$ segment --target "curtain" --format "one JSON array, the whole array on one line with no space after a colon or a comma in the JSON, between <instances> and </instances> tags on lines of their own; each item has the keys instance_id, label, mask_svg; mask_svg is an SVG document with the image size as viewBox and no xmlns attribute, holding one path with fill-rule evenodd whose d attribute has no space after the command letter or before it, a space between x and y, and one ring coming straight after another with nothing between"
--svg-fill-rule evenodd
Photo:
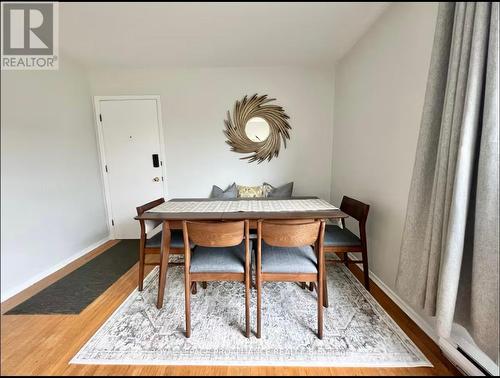
<instances>
[{"instance_id":1,"label":"curtain","mask_svg":"<svg viewBox=\"0 0 500 378\"><path fill-rule=\"evenodd\" d=\"M397 292L413 306L436 318L438 335L449 338L454 321L467 329L478 346L498 364L498 331L499 197L498 44L498 3L486 2L468 3L440 3L425 99L409 196L396 284Z\"/></svg>"}]
</instances>

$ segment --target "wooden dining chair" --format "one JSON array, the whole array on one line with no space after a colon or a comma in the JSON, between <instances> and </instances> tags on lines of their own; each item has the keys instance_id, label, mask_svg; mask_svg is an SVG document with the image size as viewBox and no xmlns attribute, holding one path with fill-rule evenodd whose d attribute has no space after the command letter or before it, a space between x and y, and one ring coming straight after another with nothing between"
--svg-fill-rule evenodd
<instances>
[{"instance_id":1,"label":"wooden dining chair","mask_svg":"<svg viewBox=\"0 0 500 378\"><path fill-rule=\"evenodd\" d=\"M161 263L161 259L155 260L150 258L148 262L145 256L155 255L159 256L161 251L162 231L152 236L148 236L161 224L161 221L143 220L139 220L141 231L139 251L139 275L138 290L143 291L144 270L146 265L159 266ZM170 254L184 254L184 242L182 229L171 229ZM145 212L165 202L164 198L159 198L136 208L138 215L142 215ZM172 262L168 264L175 265L182 265L183 263Z\"/></svg>"},{"instance_id":2,"label":"wooden dining chair","mask_svg":"<svg viewBox=\"0 0 500 378\"><path fill-rule=\"evenodd\" d=\"M337 225L326 225L324 241L324 250L325 254L330 253L336 253L344 258L341 260L328 260L327 263L333 263L342 262L347 266L352 263L363 265L364 281L364 285L367 290L370 291L369 278L369 271L367 250L366 227L367 218L370 206L350 197L344 196L341 203L340 210L358 221L359 227L359 237L345 227L345 218L342 218L342 228ZM363 255L361 260L351 260L348 255L349 252L359 252ZM326 291L325 296L325 305L328 306L328 295ZM325 291L326 289L326 274L325 276Z\"/></svg>"},{"instance_id":3,"label":"wooden dining chair","mask_svg":"<svg viewBox=\"0 0 500 378\"><path fill-rule=\"evenodd\" d=\"M324 220L259 220L257 227L257 245L256 268L257 296L257 338L261 338L262 286L263 282L270 281L301 282L316 282L317 291L318 329L318 338L323 339L323 285L318 283L324 282L324 266L323 241L325 225Z\"/></svg>"},{"instance_id":4,"label":"wooden dining chair","mask_svg":"<svg viewBox=\"0 0 500 378\"><path fill-rule=\"evenodd\" d=\"M191 336L191 318L190 299L192 283L208 281L235 281L244 282L245 288L245 314L246 320L245 337L250 338L250 308L251 242L249 236L249 221L223 222L199 222L183 221L183 231L185 250L185 300L186 338ZM191 251L190 244L196 244Z\"/></svg>"}]
</instances>

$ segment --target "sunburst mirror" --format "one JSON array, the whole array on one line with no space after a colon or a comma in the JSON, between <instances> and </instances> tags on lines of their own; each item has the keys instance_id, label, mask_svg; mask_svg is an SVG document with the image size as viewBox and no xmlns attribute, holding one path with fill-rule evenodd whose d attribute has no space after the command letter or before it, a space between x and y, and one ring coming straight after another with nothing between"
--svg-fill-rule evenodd
<instances>
[{"instance_id":1,"label":"sunburst mirror","mask_svg":"<svg viewBox=\"0 0 500 378\"><path fill-rule=\"evenodd\" d=\"M266 160L270 161L274 157L278 157L282 142L285 149L286 143L290 138L289 131L291 127L288 122L289 117L281 106L268 103L277 100L264 95L255 94L249 98L245 95L242 100L235 101L232 117L228 110L224 133L227 138L226 143L231 146L231 150L238 153L248 154L240 159L248 159L248 163L256 161L260 163Z\"/></svg>"}]
</instances>

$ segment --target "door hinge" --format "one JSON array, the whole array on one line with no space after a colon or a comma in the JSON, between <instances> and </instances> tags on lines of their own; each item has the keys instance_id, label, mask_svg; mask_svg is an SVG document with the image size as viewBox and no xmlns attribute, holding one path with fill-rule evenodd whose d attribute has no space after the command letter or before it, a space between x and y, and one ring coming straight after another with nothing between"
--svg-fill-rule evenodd
<instances>
[{"instance_id":1,"label":"door hinge","mask_svg":"<svg viewBox=\"0 0 500 378\"><path fill-rule=\"evenodd\" d=\"M108 173L108 169L107 165L105 165L105 169L106 173Z\"/></svg>"},{"instance_id":2,"label":"door hinge","mask_svg":"<svg viewBox=\"0 0 500 378\"><path fill-rule=\"evenodd\" d=\"M102 123L102 114L99 114L99 118L101 123Z\"/></svg>"},{"instance_id":3,"label":"door hinge","mask_svg":"<svg viewBox=\"0 0 500 378\"><path fill-rule=\"evenodd\" d=\"M164 181L163 175L162 177L162 181Z\"/></svg>"},{"instance_id":4,"label":"door hinge","mask_svg":"<svg viewBox=\"0 0 500 378\"><path fill-rule=\"evenodd\" d=\"M111 224L112 222L112 226L114 226L114 220L112 218Z\"/></svg>"}]
</instances>

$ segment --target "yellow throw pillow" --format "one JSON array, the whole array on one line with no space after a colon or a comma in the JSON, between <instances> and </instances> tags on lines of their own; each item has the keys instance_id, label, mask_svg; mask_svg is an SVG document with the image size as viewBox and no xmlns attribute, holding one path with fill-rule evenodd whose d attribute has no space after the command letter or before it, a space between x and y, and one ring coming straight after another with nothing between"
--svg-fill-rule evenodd
<instances>
[{"instance_id":1,"label":"yellow throw pillow","mask_svg":"<svg viewBox=\"0 0 500 378\"><path fill-rule=\"evenodd\" d=\"M243 198L251 198L264 197L264 190L263 186L245 186L239 185L237 186L238 190L238 197Z\"/></svg>"}]
</instances>

